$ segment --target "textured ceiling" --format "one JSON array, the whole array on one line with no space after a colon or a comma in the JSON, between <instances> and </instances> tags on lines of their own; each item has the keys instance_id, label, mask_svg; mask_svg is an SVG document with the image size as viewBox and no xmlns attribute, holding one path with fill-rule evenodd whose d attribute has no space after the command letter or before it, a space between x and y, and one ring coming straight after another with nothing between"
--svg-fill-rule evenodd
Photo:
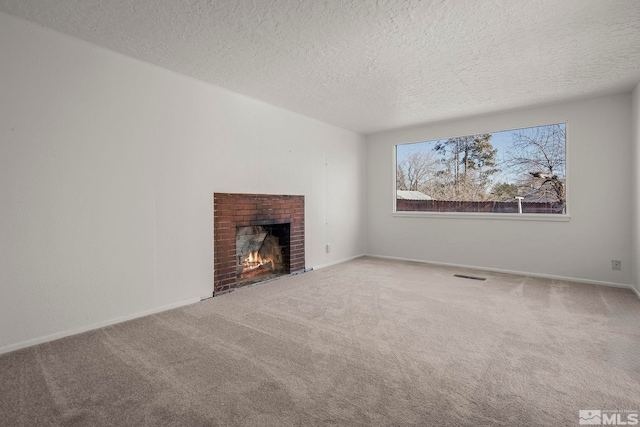
<instances>
[{"instance_id":1,"label":"textured ceiling","mask_svg":"<svg viewBox=\"0 0 640 427\"><path fill-rule=\"evenodd\" d=\"M640 80L640 0L326 0L0 0L0 11L122 53L356 132L367 133L415 124L601 94L628 91Z\"/></svg>"}]
</instances>

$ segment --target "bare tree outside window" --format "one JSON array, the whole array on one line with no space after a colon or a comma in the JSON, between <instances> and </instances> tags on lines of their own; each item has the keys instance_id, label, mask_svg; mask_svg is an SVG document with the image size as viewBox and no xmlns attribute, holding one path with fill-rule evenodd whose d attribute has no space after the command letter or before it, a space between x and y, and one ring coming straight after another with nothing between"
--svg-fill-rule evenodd
<instances>
[{"instance_id":1,"label":"bare tree outside window","mask_svg":"<svg viewBox=\"0 0 640 427\"><path fill-rule=\"evenodd\" d=\"M525 190L529 196L535 197L539 200L559 202L564 205L566 201L565 191L566 179L565 167L566 157L566 132L564 123L518 130L513 133L512 142L507 148L505 158L503 162L503 168L512 171L518 176L516 185L523 187L523 194Z\"/></svg>"},{"instance_id":2,"label":"bare tree outside window","mask_svg":"<svg viewBox=\"0 0 640 427\"><path fill-rule=\"evenodd\" d=\"M429 151L417 150L415 151L409 151L397 165L397 173L396 175L397 189L402 190L415 191L419 191L425 187L428 183L429 177L433 174L437 167L437 160L435 154Z\"/></svg>"},{"instance_id":3,"label":"bare tree outside window","mask_svg":"<svg viewBox=\"0 0 640 427\"><path fill-rule=\"evenodd\" d=\"M499 132L478 134L396 146L396 172L397 210L459 212L534 213L566 214L566 125L562 123ZM417 191L426 196L420 200L411 200L411 196L415 197Z\"/></svg>"}]
</instances>

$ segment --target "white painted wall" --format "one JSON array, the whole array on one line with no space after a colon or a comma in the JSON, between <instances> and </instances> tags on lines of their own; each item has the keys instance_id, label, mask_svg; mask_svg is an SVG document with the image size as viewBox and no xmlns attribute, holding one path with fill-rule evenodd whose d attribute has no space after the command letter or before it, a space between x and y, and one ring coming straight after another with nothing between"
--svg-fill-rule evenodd
<instances>
[{"instance_id":1,"label":"white painted wall","mask_svg":"<svg viewBox=\"0 0 640 427\"><path fill-rule=\"evenodd\" d=\"M0 256L0 353L114 321L211 296L213 288L213 192L304 194L306 205L306 266L313 267L364 254L365 164L365 140L361 136L128 58L0 14ZM332 243L332 253L325 254L325 243Z\"/></svg>"},{"instance_id":2,"label":"white painted wall","mask_svg":"<svg viewBox=\"0 0 640 427\"><path fill-rule=\"evenodd\" d=\"M421 126L370 135L367 140L368 197L367 206L367 250L368 254L478 267L625 285L631 284L632 167L631 156L631 95L625 94L594 99ZM504 130L560 122L567 121L567 188L568 208L571 218L569 222L551 222L437 218L408 218L392 216L392 193L394 182L394 166L392 162L394 144L423 141L475 133ZM622 271L612 271L611 259L622 260Z\"/></svg>"},{"instance_id":3,"label":"white painted wall","mask_svg":"<svg viewBox=\"0 0 640 427\"><path fill-rule=\"evenodd\" d=\"M632 98L632 156L633 168L632 172L633 198L632 219L633 217L632 230L632 283L635 288L638 295L640 298L640 82L633 91Z\"/></svg>"}]
</instances>

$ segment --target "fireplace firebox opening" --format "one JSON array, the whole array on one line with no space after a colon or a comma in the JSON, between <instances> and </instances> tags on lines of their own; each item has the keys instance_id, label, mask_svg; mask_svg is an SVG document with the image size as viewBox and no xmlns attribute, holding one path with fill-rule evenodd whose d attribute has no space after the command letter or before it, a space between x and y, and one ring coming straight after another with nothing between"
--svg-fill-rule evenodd
<instances>
[{"instance_id":1,"label":"fireplace firebox opening","mask_svg":"<svg viewBox=\"0 0 640 427\"><path fill-rule=\"evenodd\" d=\"M237 282L239 286L260 282L282 275L290 274L290 223L259 226L237 227L236 236L236 257L237 261L236 270Z\"/></svg>"}]
</instances>

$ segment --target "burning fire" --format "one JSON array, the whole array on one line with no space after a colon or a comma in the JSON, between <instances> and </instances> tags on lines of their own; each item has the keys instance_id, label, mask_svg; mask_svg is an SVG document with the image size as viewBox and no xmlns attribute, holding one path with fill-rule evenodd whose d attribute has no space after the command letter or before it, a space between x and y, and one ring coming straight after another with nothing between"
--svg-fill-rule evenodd
<instances>
[{"instance_id":1,"label":"burning fire","mask_svg":"<svg viewBox=\"0 0 640 427\"><path fill-rule=\"evenodd\" d=\"M248 257L244 259L243 265L247 268L255 268L266 264L273 261L269 258L262 258L258 252L259 251L250 251Z\"/></svg>"}]
</instances>

